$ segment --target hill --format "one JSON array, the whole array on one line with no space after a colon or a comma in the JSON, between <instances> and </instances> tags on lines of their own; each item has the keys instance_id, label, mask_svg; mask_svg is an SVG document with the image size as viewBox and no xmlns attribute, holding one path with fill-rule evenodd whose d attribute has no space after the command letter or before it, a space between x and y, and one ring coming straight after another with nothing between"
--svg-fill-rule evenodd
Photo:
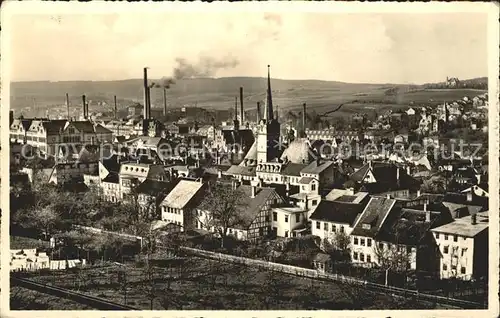
<instances>
[{"instance_id":1,"label":"hill","mask_svg":"<svg viewBox=\"0 0 500 318\"><path fill-rule=\"evenodd\" d=\"M422 85L374 84L364 84L314 80L290 80L272 79L274 104L282 110L298 109L305 101L309 108L318 111L325 111L341 103L366 105L371 103L373 107L397 105L406 107L411 103L425 103L431 100L443 100L459 98L475 93L468 89L454 89L452 93L447 90L429 90ZM38 111L58 107L65 103L65 94L69 93L71 105L81 105L81 95L85 94L90 102L90 111L104 110L109 111L111 107L101 105L100 101L112 106L114 94L118 99L118 108L122 109L134 102L142 102L143 96L142 79L130 79L115 81L73 81L51 82L47 81L29 82L12 82L11 87L11 107L18 113L23 112L27 113L32 111L35 104ZM209 109L226 109L234 107L234 99L239 93L239 86L244 87L244 100L246 109L256 109L256 102L265 100L266 79L251 77L227 77L223 78L200 78L180 80L168 89L167 96L169 108L174 108L194 105ZM153 88L151 95L153 107L162 107L163 90Z\"/></svg>"}]
</instances>

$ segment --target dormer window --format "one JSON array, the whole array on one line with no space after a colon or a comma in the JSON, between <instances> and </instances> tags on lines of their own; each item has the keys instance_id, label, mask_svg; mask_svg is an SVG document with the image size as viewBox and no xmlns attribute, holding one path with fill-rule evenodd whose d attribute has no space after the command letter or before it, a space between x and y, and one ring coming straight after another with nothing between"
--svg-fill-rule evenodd
<instances>
[{"instance_id":1,"label":"dormer window","mask_svg":"<svg viewBox=\"0 0 500 318\"><path fill-rule=\"evenodd\" d=\"M363 223L362 225L362 229L370 230L371 228L371 224L367 223Z\"/></svg>"}]
</instances>

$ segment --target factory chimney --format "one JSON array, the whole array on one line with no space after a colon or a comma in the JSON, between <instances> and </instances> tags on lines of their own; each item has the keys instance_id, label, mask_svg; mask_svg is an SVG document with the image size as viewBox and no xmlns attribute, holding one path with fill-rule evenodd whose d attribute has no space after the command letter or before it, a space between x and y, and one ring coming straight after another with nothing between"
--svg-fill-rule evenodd
<instances>
[{"instance_id":1,"label":"factory chimney","mask_svg":"<svg viewBox=\"0 0 500 318\"><path fill-rule=\"evenodd\" d=\"M261 111L260 102L257 102L257 123L260 123L261 119Z\"/></svg>"},{"instance_id":2,"label":"factory chimney","mask_svg":"<svg viewBox=\"0 0 500 318\"><path fill-rule=\"evenodd\" d=\"M82 95L83 110L83 114L84 120L87 120L88 114L88 112L86 100L86 96L84 95Z\"/></svg>"},{"instance_id":3,"label":"factory chimney","mask_svg":"<svg viewBox=\"0 0 500 318\"><path fill-rule=\"evenodd\" d=\"M167 114L167 104L166 95L167 89L165 86L163 89L163 103L164 109L163 113L165 117Z\"/></svg>"},{"instance_id":4,"label":"factory chimney","mask_svg":"<svg viewBox=\"0 0 500 318\"><path fill-rule=\"evenodd\" d=\"M299 137L305 137L306 125L306 103L303 103L302 118L302 125L301 136Z\"/></svg>"},{"instance_id":5,"label":"factory chimney","mask_svg":"<svg viewBox=\"0 0 500 318\"><path fill-rule=\"evenodd\" d=\"M143 78L144 98L144 102L143 115L144 119L148 119L149 111L149 92L148 81L147 72L147 68L146 66L143 70Z\"/></svg>"},{"instance_id":6,"label":"factory chimney","mask_svg":"<svg viewBox=\"0 0 500 318\"><path fill-rule=\"evenodd\" d=\"M234 125L233 129L234 131L238 131L239 129L238 112L238 108L237 97L235 97L234 116Z\"/></svg>"},{"instance_id":7,"label":"factory chimney","mask_svg":"<svg viewBox=\"0 0 500 318\"><path fill-rule=\"evenodd\" d=\"M114 96L114 118L116 121L117 117L117 99L115 94Z\"/></svg>"},{"instance_id":8,"label":"factory chimney","mask_svg":"<svg viewBox=\"0 0 500 318\"><path fill-rule=\"evenodd\" d=\"M239 89L240 95L240 121L243 126L244 123L244 113L243 96L243 87L240 87L240 91Z\"/></svg>"},{"instance_id":9,"label":"factory chimney","mask_svg":"<svg viewBox=\"0 0 500 318\"><path fill-rule=\"evenodd\" d=\"M67 92L66 94L66 100L67 112L67 116L69 122L70 120L70 111L69 100L69 96Z\"/></svg>"}]
</instances>

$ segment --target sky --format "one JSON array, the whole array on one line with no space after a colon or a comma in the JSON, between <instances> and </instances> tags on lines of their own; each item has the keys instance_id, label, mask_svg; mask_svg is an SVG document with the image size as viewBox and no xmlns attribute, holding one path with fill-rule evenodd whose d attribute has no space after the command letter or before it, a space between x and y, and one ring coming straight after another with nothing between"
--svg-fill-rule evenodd
<instances>
[{"instance_id":1,"label":"sky","mask_svg":"<svg viewBox=\"0 0 500 318\"><path fill-rule=\"evenodd\" d=\"M271 65L273 78L290 79L313 79L360 83L422 83L443 81L448 75L462 79L487 76L487 16L481 13L395 14L300 13L296 12L272 13L255 12L245 13L212 12L208 13L187 12L163 13L113 14L17 15L12 18L11 49L11 77L13 81L117 80L141 77L143 67L148 66L150 78L171 76L177 59L182 58L185 62L195 64L206 60L228 66L215 68L211 75L216 77L237 76L264 77L267 73L267 64Z\"/></svg>"}]
</instances>

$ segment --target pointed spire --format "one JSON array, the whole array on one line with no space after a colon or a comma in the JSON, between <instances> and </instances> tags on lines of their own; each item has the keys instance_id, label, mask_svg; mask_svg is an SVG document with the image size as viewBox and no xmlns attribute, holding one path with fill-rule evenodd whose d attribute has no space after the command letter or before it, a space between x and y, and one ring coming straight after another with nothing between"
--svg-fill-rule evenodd
<instances>
[{"instance_id":1,"label":"pointed spire","mask_svg":"<svg viewBox=\"0 0 500 318\"><path fill-rule=\"evenodd\" d=\"M268 121L273 119L274 113L273 115L272 95L271 85L270 74L270 65L268 65L268 75L267 92L265 109L265 113L264 115L266 120Z\"/></svg>"}]
</instances>

